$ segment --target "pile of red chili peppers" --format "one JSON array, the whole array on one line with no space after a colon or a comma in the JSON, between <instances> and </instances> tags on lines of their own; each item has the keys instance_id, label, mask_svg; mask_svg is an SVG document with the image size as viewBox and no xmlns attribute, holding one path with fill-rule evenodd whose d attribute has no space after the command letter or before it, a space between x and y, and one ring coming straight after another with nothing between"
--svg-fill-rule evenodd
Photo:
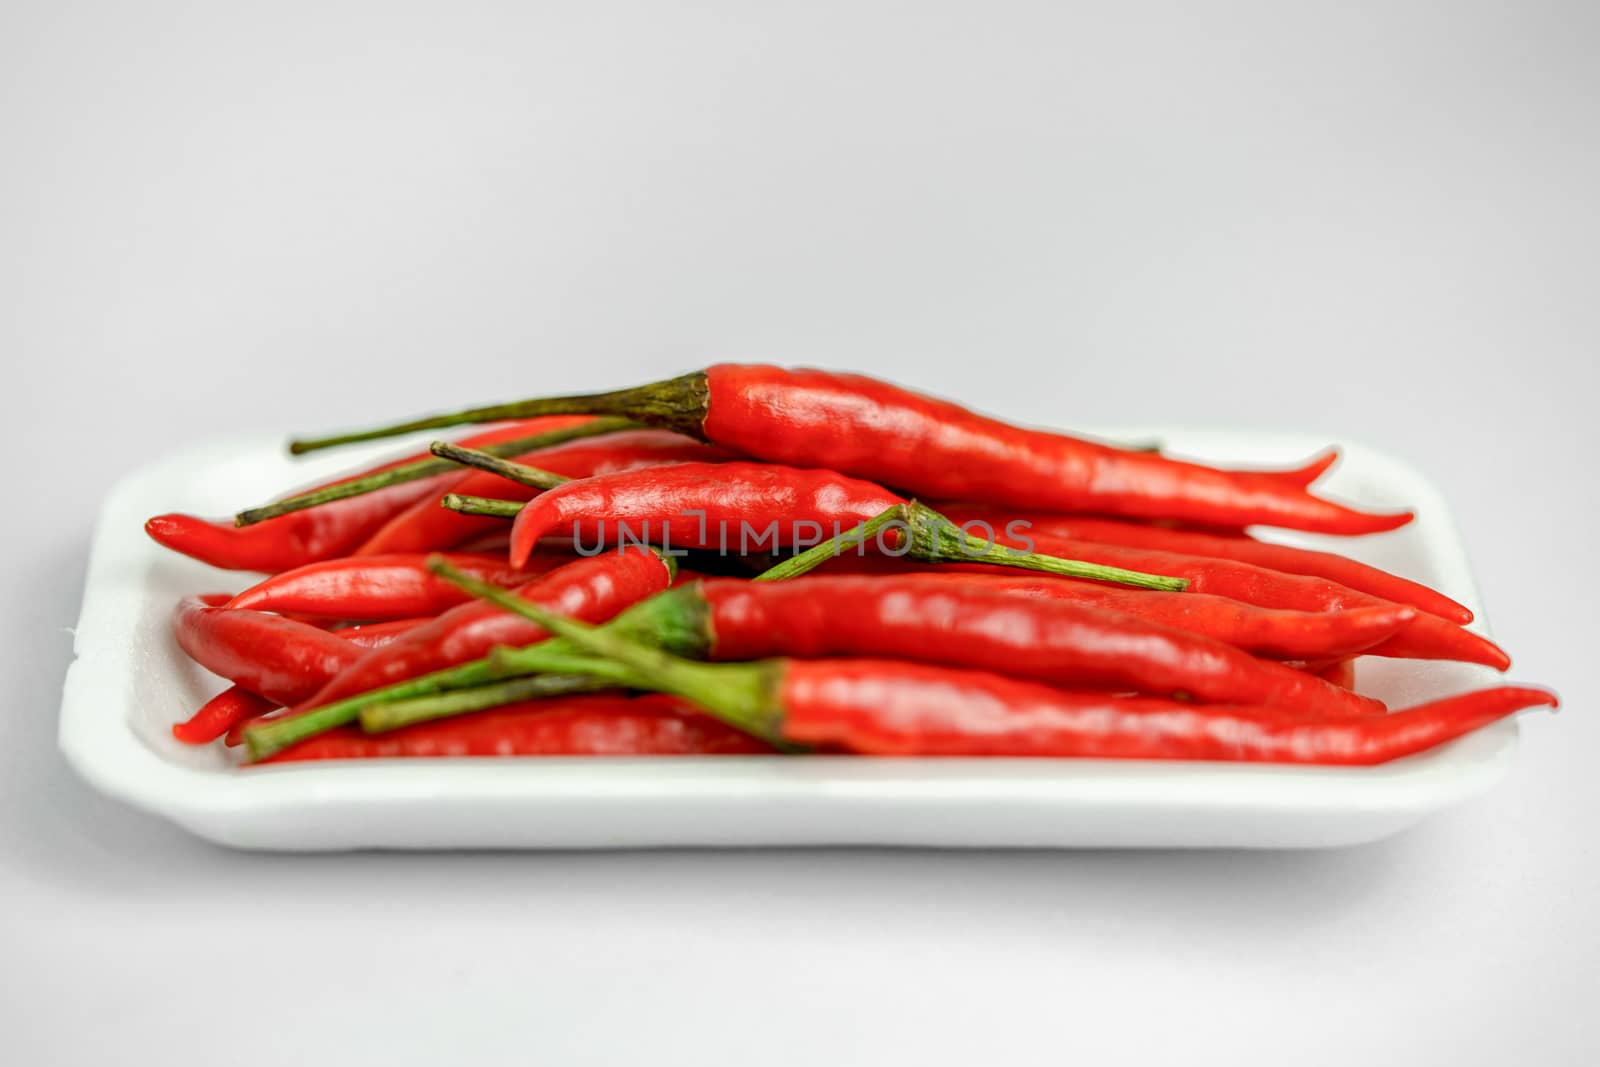
<instances>
[{"instance_id":1,"label":"pile of red chili peppers","mask_svg":"<svg viewBox=\"0 0 1600 1067\"><path fill-rule=\"evenodd\" d=\"M249 761L435 756L817 754L1077 757L1372 764L1416 753L1529 707L1557 705L1548 690L1500 685L1401 710L1354 691L1359 656L1461 660L1505 671L1510 658L1467 626L1473 613L1438 591L1337 554L1259 541L1246 528L1264 526L1338 535L1377 534L1406 524L1412 515L1364 513L1312 491L1337 454L1285 471L1228 470L1009 424L866 377L755 365L723 365L644 387L499 405L290 445L293 452L473 422L495 426L216 522L178 514L153 517L145 528L162 545L216 567L266 575L240 592L187 596L173 615L179 646L231 685L172 729L182 743L243 745Z\"/></svg>"}]
</instances>

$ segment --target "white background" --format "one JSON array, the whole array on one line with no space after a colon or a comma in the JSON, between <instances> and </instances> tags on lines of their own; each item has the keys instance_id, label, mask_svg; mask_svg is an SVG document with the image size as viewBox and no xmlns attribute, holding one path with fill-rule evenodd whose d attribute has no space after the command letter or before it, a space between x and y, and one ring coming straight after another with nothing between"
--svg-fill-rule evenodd
<instances>
[{"instance_id":1,"label":"white background","mask_svg":"<svg viewBox=\"0 0 1600 1067\"><path fill-rule=\"evenodd\" d=\"M815 2L760 12L751 4L87 4L39 2L0 9L0 409L7 440L0 727L0 1058L12 1063L533 1062L788 1062L1595 1063L1600 961L1593 456L1600 244L1600 19L1589 3L1115 5ZM319 430L461 402L642 382L725 358L866 369L1029 422L1181 422L1310 430L1401 454L1442 484L1468 537L1496 632L1518 657L1514 677L1558 686L1568 713L1528 719L1518 766L1501 789L1384 844L1323 854L980 854L824 852L293 857L228 853L96 796L54 752L54 719L97 501L124 472L181 445L242 432Z\"/></svg>"}]
</instances>

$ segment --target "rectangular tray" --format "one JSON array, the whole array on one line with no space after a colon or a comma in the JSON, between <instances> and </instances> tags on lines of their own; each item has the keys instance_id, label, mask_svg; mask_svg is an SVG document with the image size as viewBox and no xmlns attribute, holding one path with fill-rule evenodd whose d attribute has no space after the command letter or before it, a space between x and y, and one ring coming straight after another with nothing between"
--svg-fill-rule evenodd
<instances>
[{"instance_id":1,"label":"rectangular tray","mask_svg":"<svg viewBox=\"0 0 1600 1067\"><path fill-rule=\"evenodd\" d=\"M1518 734L1510 720L1426 753L1373 768L1317 768L1189 762L1010 759L877 759L814 757L428 759L241 768L218 746L196 749L177 743L168 730L223 685L186 659L170 636L169 612L182 594L243 589L252 576L213 569L162 549L143 535L143 520L167 510L218 515L394 451L394 444L292 461L275 439L221 443L168 458L128 476L108 497L93 544L84 600L61 709L60 744L71 764L94 787L228 846L279 850L877 845L956 847L1328 847L1377 840L1490 787L1508 768ZM1282 534L1286 542L1334 549L1439 588L1479 613L1474 629L1487 633L1463 548L1440 493L1410 467L1370 449L1353 445L1321 486L1333 496L1376 509L1414 507L1418 521L1393 533L1349 540ZM1160 440L1176 455L1236 465L1287 465L1309 457L1328 442L1300 435L1146 427L1098 430L1107 439ZM1494 682L1494 671L1470 665L1362 659L1360 687L1398 707Z\"/></svg>"}]
</instances>

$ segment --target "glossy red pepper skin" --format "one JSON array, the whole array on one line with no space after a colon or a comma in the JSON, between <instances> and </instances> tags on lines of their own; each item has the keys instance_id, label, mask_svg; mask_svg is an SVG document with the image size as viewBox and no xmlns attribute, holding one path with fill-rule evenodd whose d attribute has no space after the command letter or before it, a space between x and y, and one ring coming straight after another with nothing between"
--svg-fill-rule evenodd
<instances>
[{"instance_id":1,"label":"glossy red pepper skin","mask_svg":"<svg viewBox=\"0 0 1600 1067\"><path fill-rule=\"evenodd\" d=\"M1282 573L1247 563L1164 551L1061 538L1034 531L1027 532L1036 552L1185 578L1190 582L1188 593L1207 593L1268 607L1304 611L1325 611L1382 605L1391 603L1322 578ZM1483 664L1504 671L1510 666L1510 658L1491 641L1437 617L1419 613L1394 636L1367 650L1367 654L1387 657L1456 660Z\"/></svg>"},{"instance_id":2,"label":"glossy red pepper skin","mask_svg":"<svg viewBox=\"0 0 1600 1067\"><path fill-rule=\"evenodd\" d=\"M1227 527L1261 524L1335 534L1361 534L1393 529L1409 521L1412 514L1372 515L1316 497L1290 479L1268 473L1234 472L1169 459L1154 453L1123 450L1055 433L1020 428L868 377L811 370L789 370L772 366L723 364L706 370L703 432L707 439L758 458L798 467L828 468L932 499L967 500L1056 512L1083 512L1164 519Z\"/></svg>"},{"instance_id":3,"label":"glossy red pepper skin","mask_svg":"<svg viewBox=\"0 0 1600 1067\"><path fill-rule=\"evenodd\" d=\"M1224 597L1199 593L1138 590L1085 581L1005 571L997 567L952 565L931 569L925 565L881 557L846 554L824 564L817 574L915 574L921 581L955 583L983 582L985 587L1018 596L1061 600L1109 609L1210 638L1260 656L1277 659L1326 659L1357 654L1393 636L1416 616L1416 610L1399 604L1323 611L1302 611L1266 608Z\"/></svg>"},{"instance_id":4,"label":"glossy red pepper skin","mask_svg":"<svg viewBox=\"0 0 1600 1067\"><path fill-rule=\"evenodd\" d=\"M937 506L939 511L958 524L979 519L1002 531L1008 523L1019 520L1029 523L1029 530L1052 536L1122 546L1170 551L1212 558L1233 560L1288 573L1320 577L1391 602L1409 605L1457 624L1471 623L1474 614L1466 607L1428 587L1337 554L1262 542L1249 538L1107 519L1054 515L1038 512L1011 512L957 504Z\"/></svg>"},{"instance_id":5,"label":"glossy red pepper skin","mask_svg":"<svg viewBox=\"0 0 1600 1067\"><path fill-rule=\"evenodd\" d=\"M172 732L175 738L187 744L202 745L228 734L250 720L272 712L279 704L235 684L216 695L193 714L189 719L173 725ZM401 634L427 620L408 619L375 624L343 630L331 631L332 635L356 649L377 648L394 640ZM324 678L317 685L324 684L328 679ZM315 691L308 683L307 691Z\"/></svg>"},{"instance_id":6,"label":"glossy red pepper skin","mask_svg":"<svg viewBox=\"0 0 1600 1067\"><path fill-rule=\"evenodd\" d=\"M436 615L471 599L469 593L429 572L426 554L395 554L365 557L348 557L309 564L268 578L234 597L227 607L333 619L387 620ZM533 560L528 568L511 568L502 557L456 554L447 557L453 566L474 577L502 587L520 586L561 564L561 559Z\"/></svg>"},{"instance_id":7,"label":"glossy red pepper skin","mask_svg":"<svg viewBox=\"0 0 1600 1067\"><path fill-rule=\"evenodd\" d=\"M655 694L633 698L608 694L594 694L533 701L438 721L422 723L383 734L367 735L354 728L341 728L298 743L261 762L272 763L334 759L529 756L676 756L743 755L772 753L770 746L704 715L683 701Z\"/></svg>"},{"instance_id":8,"label":"glossy red pepper skin","mask_svg":"<svg viewBox=\"0 0 1600 1067\"><path fill-rule=\"evenodd\" d=\"M377 648L390 643L401 635L419 626L432 621L432 617L415 617L367 623L331 631L336 636L358 647L368 649Z\"/></svg>"},{"instance_id":9,"label":"glossy red pepper skin","mask_svg":"<svg viewBox=\"0 0 1600 1067\"><path fill-rule=\"evenodd\" d=\"M151 538L168 548L218 568L273 573L348 554L395 516L422 498L434 496L457 475L447 474L388 487L242 527L179 513L159 515L148 520L144 528ZM563 415L518 421L468 436L460 442L473 448L586 421L588 417ZM427 457L426 453L405 456L322 484L337 484Z\"/></svg>"},{"instance_id":10,"label":"glossy red pepper skin","mask_svg":"<svg viewBox=\"0 0 1600 1067\"><path fill-rule=\"evenodd\" d=\"M499 645L522 646L544 639L548 634L537 625L484 601L473 601L453 608L388 645L365 655L293 711L298 712L379 687L483 657ZM628 549L572 561L514 590L520 596L547 609L588 623L602 623L630 605L666 589L672 579L669 567L660 557L644 549Z\"/></svg>"},{"instance_id":11,"label":"glossy red pepper skin","mask_svg":"<svg viewBox=\"0 0 1600 1067\"><path fill-rule=\"evenodd\" d=\"M710 659L753 660L780 656L807 659L835 656L884 657L997 672L1063 687L1135 692L1214 703L1272 706L1308 717L1337 718L1385 713L1384 704L1211 639L1105 609L1061 600L1025 599L984 587L984 582L923 581L917 574L898 577L806 577L788 581L752 582L713 578L672 597L699 597L708 610L703 619Z\"/></svg>"},{"instance_id":12,"label":"glossy red pepper skin","mask_svg":"<svg viewBox=\"0 0 1600 1067\"><path fill-rule=\"evenodd\" d=\"M879 486L823 470L804 470L773 465L733 461L719 464L687 463L665 468L625 472L573 481L537 495L524 506L513 524L510 558L514 566L526 562L541 536L571 535L583 551L602 543L616 543L626 529L636 539L672 547L739 552L793 547L798 522L813 544L848 529L903 501Z\"/></svg>"},{"instance_id":13,"label":"glossy red pepper skin","mask_svg":"<svg viewBox=\"0 0 1600 1067\"><path fill-rule=\"evenodd\" d=\"M242 527L179 513L157 515L146 522L146 534L163 546L218 568L273 573L344 555L390 518L422 496L435 492L444 482L436 478L401 484Z\"/></svg>"},{"instance_id":14,"label":"glossy red pepper skin","mask_svg":"<svg viewBox=\"0 0 1600 1067\"><path fill-rule=\"evenodd\" d=\"M364 655L363 649L332 634L301 622L266 613L230 609L220 606L230 598L224 595L185 597L174 613L174 632L181 648L202 667L282 705L303 699Z\"/></svg>"},{"instance_id":15,"label":"glossy red pepper skin","mask_svg":"<svg viewBox=\"0 0 1600 1067\"><path fill-rule=\"evenodd\" d=\"M1312 722L1277 709L1243 706L1199 706L1147 697L1129 698L1068 691L988 673L873 660L783 661L778 693L781 738L799 744L838 746L859 754L886 756L998 756L1245 761L1331 765L1371 765L1423 751L1531 706L1557 706L1555 695L1540 689L1505 687L1474 692L1375 717Z\"/></svg>"},{"instance_id":16,"label":"glossy red pepper skin","mask_svg":"<svg viewBox=\"0 0 1600 1067\"><path fill-rule=\"evenodd\" d=\"M356 550L357 555L428 551L452 548L478 535L500 531L505 525L504 519L463 514L440 506L445 493L513 500L529 500L539 492L485 471L464 472L396 515ZM731 452L667 430L631 430L573 441L514 457L518 461L571 479L688 462L721 462L735 457Z\"/></svg>"}]
</instances>

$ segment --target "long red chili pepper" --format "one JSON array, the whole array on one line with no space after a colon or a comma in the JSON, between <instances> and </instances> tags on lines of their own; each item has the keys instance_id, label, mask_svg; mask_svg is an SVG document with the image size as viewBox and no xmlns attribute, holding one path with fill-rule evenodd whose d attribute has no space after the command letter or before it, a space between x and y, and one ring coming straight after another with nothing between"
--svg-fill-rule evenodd
<instances>
[{"instance_id":1,"label":"long red chili pepper","mask_svg":"<svg viewBox=\"0 0 1600 1067\"><path fill-rule=\"evenodd\" d=\"M179 741L194 745L207 744L228 733L243 722L265 715L278 707L278 703L235 683L216 695L186 720L173 725L172 733ZM333 636L356 649L371 649L389 643L408 630L427 620L407 619L330 632ZM304 677L305 691L312 691L329 679L316 680L308 674ZM303 635L303 631L289 630L288 640ZM190 623L203 629L205 625L191 616ZM283 637L284 631L274 630L274 637Z\"/></svg>"},{"instance_id":2,"label":"long red chili pepper","mask_svg":"<svg viewBox=\"0 0 1600 1067\"><path fill-rule=\"evenodd\" d=\"M1393 636L1416 616L1416 610L1400 604L1331 610L1306 611L1266 608L1229 598L1202 593L1135 590L1093 582L1001 571L997 568L958 567L936 570L883 557L846 554L825 564L818 574L880 574L915 575L923 582L965 583L982 581L987 588L1018 596L1061 600L1105 608L1211 638L1258 655L1278 659L1323 660L1357 654Z\"/></svg>"},{"instance_id":3,"label":"long red chili pepper","mask_svg":"<svg viewBox=\"0 0 1600 1067\"><path fill-rule=\"evenodd\" d=\"M540 491L484 471L469 471L442 485L395 516L355 550L358 555L403 552L422 552L451 548L476 535L497 530L504 525L501 519L463 514L440 506L445 493L522 501L530 499ZM575 441L522 454L516 460L568 478L585 478L627 470L691 462L720 462L733 457L729 452L666 430L633 430Z\"/></svg>"},{"instance_id":4,"label":"long red chili pepper","mask_svg":"<svg viewBox=\"0 0 1600 1067\"><path fill-rule=\"evenodd\" d=\"M1555 695L1537 688L1503 687L1473 692L1381 716L1330 722L1309 722L1276 709L1247 706L1187 706L1169 701L1072 693L996 675L874 661L794 662L786 662L773 706L779 738L800 744L840 745L854 752L875 755L1014 756L1247 761L1333 765L1374 765L1429 749L1524 709L1558 704Z\"/></svg>"},{"instance_id":5,"label":"long red chili pepper","mask_svg":"<svg viewBox=\"0 0 1600 1067\"><path fill-rule=\"evenodd\" d=\"M395 554L382 556L348 557L309 564L268 578L234 597L227 607L336 619L386 620L435 615L470 599L462 590L429 572L425 554ZM561 559L542 559L525 568L510 568L502 557L456 554L449 557L454 565L482 579L501 586L522 585L561 564Z\"/></svg>"},{"instance_id":6,"label":"long red chili pepper","mask_svg":"<svg viewBox=\"0 0 1600 1067\"><path fill-rule=\"evenodd\" d=\"M616 621L616 629L632 637L646 637L677 655L725 661L788 657L806 659L834 656L888 657L994 671L1064 687L1129 691L1215 703L1266 705L1312 717L1333 718L1384 713L1384 704L1211 639L1105 609L1062 600L1024 599L988 587L981 579L959 583L908 577L811 577L769 583L716 578L672 590L633 607Z\"/></svg>"},{"instance_id":7,"label":"long red chili pepper","mask_svg":"<svg viewBox=\"0 0 1600 1067\"><path fill-rule=\"evenodd\" d=\"M1473 621L1471 610L1429 587L1336 554L1209 533L1107 519L1053 515L1037 512L1013 512L956 504L940 505L938 510L956 522L983 521L998 531L1018 520L1028 523L1028 530L1062 538L1168 551L1249 563L1283 572L1320 577L1392 602L1410 605L1460 625Z\"/></svg>"},{"instance_id":8,"label":"long red chili pepper","mask_svg":"<svg viewBox=\"0 0 1600 1067\"><path fill-rule=\"evenodd\" d=\"M1030 530L1027 535L1037 551L1124 568L1145 569L1189 579L1189 592L1214 594L1266 607L1305 611L1322 611L1382 605L1389 602L1321 578L1283 573L1243 562L1055 537ZM1483 664L1503 671L1510 666L1510 658L1490 640L1430 614L1419 614L1391 638L1367 650L1367 654L1390 657L1457 660ZM1003 532L997 535L1002 542L1009 540Z\"/></svg>"},{"instance_id":9,"label":"long red chili pepper","mask_svg":"<svg viewBox=\"0 0 1600 1067\"><path fill-rule=\"evenodd\" d=\"M527 561L540 537L554 533L570 534L581 549L632 538L673 547L743 552L793 547L798 536L813 544L874 517L903 501L879 486L822 470L802 470L766 464L729 462L719 464L685 463L666 468L628 471L569 482L535 496L519 512L512 528L511 561L516 567Z\"/></svg>"},{"instance_id":10,"label":"long red chili pepper","mask_svg":"<svg viewBox=\"0 0 1600 1067\"><path fill-rule=\"evenodd\" d=\"M400 485L269 520L244 528L179 513L164 514L149 519L144 527L149 536L163 546L218 568L274 573L342 555L361 542L388 519L420 497L436 490L441 483L423 480Z\"/></svg>"},{"instance_id":11,"label":"long red chili pepper","mask_svg":"<svg viewBox=\"0 0 1600 1067\"><path fill-rule=\"evenodd\" d=\"M347 554L397 514L423 497L429 497L458 475L446 474L392 486L242 527L177 513L154 516L144 525L148 535L163 546L219 568L273 573ZM465 438L462 443L478 448L572 422L571 418L541 418L499 427ZM413 454L325 484L333 485L393 468L420 458Z\"/></svg>"},{"instance_id":12,"label":"long red chili pepper","mask_svg":"<svg viewBox=\"0 0 1600 1067\"><path fill-rule=\"evenodd\" d=\"M1224 527L1264 524L1336 534L1360 534L1392 529L1410 520L1411 514L1371 515L1312 495L1294 479L1268 473L1226 471L1043 431L1023 429L865 376L754 365L724 364L668 381L607 394L538 399L421 419L373 431L291 443L293 452L398 433L490 419L567 412L623 415L701 437L759 459L804 468L828 468L932 498L978 500L997 505L1168 519Z\"/></svg>"},{"instance_id":13,"label":"long red chili pepper","mask_svg":"<svg viewBox=\"0 0 1600 1067\"><path fill-rule=\"evenodd\" d=\"M1280 709L1246 705L1193 705L1165 699L1075 692L986 672L875 659L770 660L741 664L701 664L558 616L470 578L455 576L465 587L536 622L588 655L575 655L554 644L497 652L503 667L519 670L581 671L630 686L677 693L736 728L775 743L834 746L866 755L1075 757L1259 761L1330 764L1375 764L1424 750L1528 707L1558 705L1554 694L1537 688L1505 687L1474 692L1385 715L1315 722Z\"/></svg>"},{"instance_id":14,"label":"long red chili pepper","mask_svg":"<svg viewBox=\"0 0 1600 1067\"><path fill-rule=\"evenodd\" d=\"M386 646L368 653L284 715L252 726L245 737L258 757L354 719L359 709L348 697L481 658L497 646L526 646L547 636L539 626L486 602L471 602L451 609ZM629 549L571 562L515 590L516 596L589 621L604 622L628 606L668 588L674 572L671 561L645 549Z\"/></svg>"},{"instance_id":15,"label":"long red chili pepper","mask_svg":"<svg viewBox=\"0 0 1600 1067\"><path fill-rule=\"evenodd\" d=\"M303 741L273 755L263 762L364 758L503 756L606 756L729 755L771 753L772 747L701 713L679 699L655 694L632 698L608 694L588 694L531 701L441 721L421 723L380 735L367 735L354 728L342 728Z\"/></svg>"}]
</instances>

